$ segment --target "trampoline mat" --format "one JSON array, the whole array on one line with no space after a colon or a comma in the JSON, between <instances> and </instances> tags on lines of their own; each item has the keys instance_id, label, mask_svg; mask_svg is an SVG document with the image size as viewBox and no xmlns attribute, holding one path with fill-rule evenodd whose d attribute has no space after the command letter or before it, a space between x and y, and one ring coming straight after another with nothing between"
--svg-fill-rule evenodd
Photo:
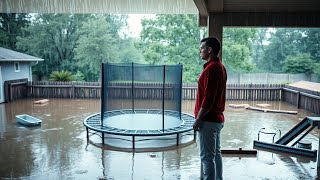
<instances>
[{"instance_id":1,"label":"trampoline mat","mask_svg":"<svg viewBox=\"0 0 320 180\"><path fill-rule=\"evenodd\" d=\"M141 113L138 113L134 114L122 114L109 117L104 119L104 124L110 127L122 129L133 130L155 130L162 129L163 127L163 118L164 120L164 127L165 129L174 128L180 126L184 121L176 117L167 115L162 116L162 114L151 114Z\"/></svg>"}]
</instances>

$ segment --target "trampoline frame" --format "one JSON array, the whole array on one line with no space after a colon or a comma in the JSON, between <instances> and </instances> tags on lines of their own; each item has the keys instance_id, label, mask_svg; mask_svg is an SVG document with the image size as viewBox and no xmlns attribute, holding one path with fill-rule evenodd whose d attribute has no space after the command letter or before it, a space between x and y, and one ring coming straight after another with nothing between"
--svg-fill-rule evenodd
<instances>
[{"instance_id":1,"label":"trampoline frame","mask_svg":"<svg viewBox=\"0 0 320 180\"><path fill-rule=\"evenodd\" d=\"M178 118L183 121L179 126L170 128L162 129L162 128L155 130L133 130L123 129L107 126L101 126L101 113L97 113L89 116L85 119L83 123L86 128L87 140L89 140L90 130L95 131L93 134L101 133L102 143L105 144L105 134L109 134L121 136L131 136L133 140L118 138L116 139L120 139L132 142L132 148L135 149L135 142L139 141L154 140L161 140L159 139L146 139L136 140L135 137L138 136L143 137L154 136L152 137L163 136L176 135L176 145L179 145L180 138L180 134L192 131L194 133L185 135L193 135L193 140L197 139L196 138L196 132L194 131L192 126L194 122L194 118L192 115L168 110L163 111L158 109L138 109L134 110L128 109L124 109L120 110L115 110L106 112L107 117L120 115L122 114L137 113L156 114L163 113L164 115L171 116ZM181 114L181 119L179 118Z\"/></svg>"},{"instance_id":2,"label":"trampoline frame","mask_svg":"<svg viewBox=\"0 0 320 180\"><path fill-rule=\"evenodd\" d=\"M156 140L161 138L140 139L136 140L136 136L143 137L150 137L169 136L176 135L176 145L179 146L180 134L183 136L188 135L193 135L193 140L196 140L196 132L193 130L194 116L181 112L182 90L182 64L172 65L144 65L132 63L128 64L102 63L101 70L102 75L101 78L102 83L101 86L101 112L91 115L84 119L84 126L86 127L87 139L88 141L90 134L96 134L101 133L102 143L105 144L105 134L117 135L120 136L125 137L131 136L132 140L121 138L113 138L116 139L120 139L132 142L132 148L135 149L135 141ZM134 69L137 67L154 67L162 70L162 74L158 76L163 78L155 80L162 80L161 91L161 96L162 106L157 109L148 109L148 107L143 107L140 109L136 109L135 104L135 85L137 80L140 81L146 76L136 77L134 72L145 72ZM136 113L145 114L157 114L162 115L162 128L154 130L137 130L114 128L103 123L110 117L129 113L132 114ZM131 82L131 89L129 99L131 99L132 103L131 109L121 109L121 107L111 108L105 103L113 96L108 94L111 82L122 80L130 80ZM176 84L176 89L173 89L176 93L173 98L177 100L177 104L175 108L171 108L165 109L165 95L167 92L167 87L168 83ZM171 116L178 119L183 122L178 126L169 128L165 128L165 116ZM113 68L123 68L130 68L131 72L131 76L128 78L123 78L122 75L111 74L115 72ZM167 79L166 76L171 77L175 77L175 79ZM193 131L193 133L186 134L191 131ZM122 69L118 69L118 72ZM95 131L92 133L89 131ZM174 68L174 71L171 69Z\"/></svg>"}]
</instances>

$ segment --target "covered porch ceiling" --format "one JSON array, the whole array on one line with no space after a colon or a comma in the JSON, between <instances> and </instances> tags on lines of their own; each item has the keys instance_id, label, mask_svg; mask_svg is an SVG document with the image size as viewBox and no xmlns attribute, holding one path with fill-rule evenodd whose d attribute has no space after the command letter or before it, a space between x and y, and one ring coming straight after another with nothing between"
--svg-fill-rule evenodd
<instances>
[{"instance_id":1,"label":"covered porch ceiling","mask_svg":"<svg viewBox=\"0 0 320 180\"><path fill-rule=\"evenodd\" d=\"M122 14L193 14L208 15L209 12L219 13L226 12L271 12L286 13L313 12L320 12L320 0L0 0L0 12L3 13L99 13Z\"/></svg>"},{"instance_id":2,"label":"covered porch ceiling","mask_svg":"<svg viewBox=\"0 0 320 180\"><path fill-rule=\"evenodd\" d=\"M0 12L7 13L95 13L118 14L198 14L198 10L193 0L0 0Z\"/></svg>"},{"instance_id":3,"label":"covered porch ceiling","mask_svg":"<svg viewBox=\"0 0 320 180\"><path fill-rule=\"evenodd\" d=\"M224 18L224 26L283 26L320 27L320 0L0 0L0 13L97 13L120 14L199 14L200 19L199 24L206 27L209 15L223 14Z\"/></svg>"},{"instance_id":4,"label":"covered porch ceiling","mask_svg":"<svg viewBox=\"0 0 320 180\"><path fill-rule=\"evenodd\" d=\"M195 3L199 10L200 15L208 15L209 12L220 13L224 13L222 12L229 13L242 12L261 13L265 12L270 13L305 13L320 12L320 0L194 0Z\"/></svg>"},{"instance_id":5,"label":"covered porch ceiling","mask_svg":"<svg viewBox=\"0 0 320 180\"><path fill-rule=\"evenodd\" d=\"M320 27L320 0L194 0L195 3L199 12L200 21L200 25L207 26L208 16L223 15L223 26L235 26L274 27Z\"/></svg>"}]
</instances>

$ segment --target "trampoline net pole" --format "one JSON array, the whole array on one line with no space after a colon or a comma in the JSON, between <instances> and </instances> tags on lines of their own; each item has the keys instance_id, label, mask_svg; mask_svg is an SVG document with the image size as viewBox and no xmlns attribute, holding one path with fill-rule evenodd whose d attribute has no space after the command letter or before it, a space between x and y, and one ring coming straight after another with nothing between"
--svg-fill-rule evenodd
<instances>
[{"instance_id":1,"label":"trampoline net pole","mask_svg":"<svg viewBox=\"0 0 320 180\"><path fill-rule=\"evenodd\" d=\"M163 133L164 131L164 106L165 106L164 102L165 88L165 78L166 72L165 74L166 69L164 64L163 67L163 88L162 92L163 90L162 95L162 122L163 120L162 125Z\"/></svg>"},{"instance_id":2,"label":"trampoline net pole","mask_svg":"<svg viewBox=\"0 0 320 180\"><path fill-rule=\"evenodd\" d=\"M180 75L179 73L180 76L179 89L180 94L179 92L178 102L179 108L178 107L179 113L180 121L181 119L182 105L181 106L182 100L182 72L183 74L182 69L183 69L182 66L183 68L182 63L181 65L180 62L178 67L180 72L179 71Z\"/></svg>"},{"instance_id":3,"label":"trampoline net pole","mask_svg":"<svg viewBox=\"0 0 320 180\"><path fill-rule=\"evenodd\" d=\"M101 116L100 123L102 127L103 125L104 113L106 108L105 105L105 100L106 102L105 98L106 82L105 82L107 79L105 77L106 72L104 71L108 68L106 68L108 64L106 64L102 63L101 66L101 93Z\"/></svg>"},{"instance_id":4,"label":"trampoline net pole","mask_svg":"<svg viewBox=\"0 0 320 180\"><path fill-rule=\"evenodd\" d=\"M132 88L131 86L132 90L131 89L132 93L131 91L132 94L132 110L133 112L135 108L134 105L134 64L132 61Z\"/></svg>"}]
</instances>

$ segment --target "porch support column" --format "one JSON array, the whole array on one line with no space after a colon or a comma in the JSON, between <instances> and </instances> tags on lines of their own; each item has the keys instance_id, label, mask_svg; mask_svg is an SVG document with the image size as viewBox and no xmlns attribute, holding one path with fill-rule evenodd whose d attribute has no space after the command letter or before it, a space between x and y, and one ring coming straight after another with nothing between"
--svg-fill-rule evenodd
<instances>
[{"instance_id":1,"label":"porch support column","mask_svg":"<svg viewBox=\"0 0 320 180\"><path fill-rule=\"evenodd\" d=\"M220 42L221 46L221 49L219 54L219 58L222 59L222 48L223 44L222 40L223 36L223 24L224 22L223 13L210 13L209 16L209 26L208 28L209 36L213 36L217 38Z\"/></svg>"}]
</instances>

